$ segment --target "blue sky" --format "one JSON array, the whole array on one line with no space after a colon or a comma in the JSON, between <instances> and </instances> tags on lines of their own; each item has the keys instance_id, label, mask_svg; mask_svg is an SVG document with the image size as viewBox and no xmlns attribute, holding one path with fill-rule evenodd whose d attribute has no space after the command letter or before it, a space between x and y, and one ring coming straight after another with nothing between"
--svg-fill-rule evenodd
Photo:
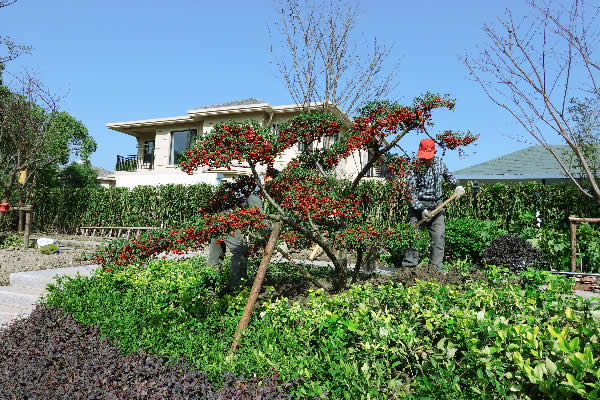
<instances>
[{"instance_id":1,"label":"blue sky","mask_svg":"<svg viewBox=\"0 0 600 400\"><path fill-rule=\"evenodd\" d=\"M16 42L33 46L32 52L6 65L9 72L33 71L53 92L66 95L62 108L83 122L99 144L92 158L93 165L114 170L116 155L135 154L135 143L131 137L106 129L105 123L152 118L185 115L186 111L204 105L251 97L259 98L275 105L293 103L270 56L267 26L278 16L272 0L241 1L225 0L211 2L187 0L158 1L124 0L93 1L89 0L20 0L11 6L0 9L0 34L11 36ZM436 125L433 132L445 129L470 130L481 135L478 145L461 159L454 151L444 157L450 170L458 170L530 145L513 139L520 137L529 139L507 113L491 103L477 84L470 80L460 57L487 43L481 25L495 21L508 6L518 15L529 12L524 0L509 0L494 2L472 0L419 2L371 0L362 2L357 31L393 46L392 57L399 60L399 73L392 99L409 104L415 96L427 91L452 94L458 101L455 112L439 111L434 115ZM420 138L413 137L403 141L403 147L415 151Z\"/></svg>"}]
</instances>

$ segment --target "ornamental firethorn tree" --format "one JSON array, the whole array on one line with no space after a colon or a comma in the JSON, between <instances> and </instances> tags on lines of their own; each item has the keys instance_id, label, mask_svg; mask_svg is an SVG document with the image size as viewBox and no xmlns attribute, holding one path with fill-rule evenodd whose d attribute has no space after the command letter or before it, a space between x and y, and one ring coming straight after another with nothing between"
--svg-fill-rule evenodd
<instances>
[{"instance_id":1,"label":"ornamental firethorn tree","mask_svg":"<svg viewBox=\"0 0 600 400\"><path fill-rule=\"evenodd\" d=\"M164 252L182 252L203 247L213 238L220 238L238 229L253 232L265 227L269 220L284 222L282 238L292 250L302 250L317 243L334 265L336 276L334 289L341 290L346 286L349 254L357 253L356 275L361 265L367 267L381 248L398 250L398 246L419 248L423 241L419 233L407 224L395 227L379 226L367 220L361 211L369 207L371 199L359 190L360 181L373 166L378 165L387 169L397 194L395 201L403 201L410 196L404 185L406 175L424 166L419 161L406 156L393 155L392 151L408 133L428 135L433 110L439 108L453 109L455 102L447 96L428 94L415 99L410 107L391 102L373 102L362 108L352 123L346 126L333 114L318 110L302 113L281 125L276 133L255 122L230 122L217 124L210 133L198 138L183 156L180 167L190 175L200 167L230 168L232 162L244 160L250 165L251 175L240 177L217 188L214 196L199 212L199 216L193 226L167 231L149 233L146 237L110 247L97 260L107 268L138 263ZM290 162L275 179L265 184L261 180L258 171L272 166L279 155L297 143L317 143L336 136L340 139L329 147L315 146L315 150L301 154ZM367 150L371 157L352 181L338 179L334 173L338 164L355 152ZM446 131L434 138L442 149L458 149L475 141L477 137L469 133ZM264 214L255 208L244 208L246 197L257 189L268 203Z\"/></svg>"},{"instance_id":2,"label":"ornamental firethorn tree","mask_svg":"<svg viewBox=\"0 0 600 400\"><path fill-rule=\"evenodd\" d=\"M223 185L211 203L199 211L204 219L230 209L240 209L246 196L257 187L268 204L269 214L253 214L254 219L244 219L245 227L255 227L262 219L281 220L285 227L284 239L289 240L288 245L303 247L317 243L333 263L336 273L335 287L343 290L347 281L348 256L352 252L362 252L383 247L389 238L397 237L417 239L417 235L407 235L411 228L404 226L394 230L365 224L361 210L370 200L359 194L358 187L361 180L374 165L386 167L397 186L399 200L408 196L404 187L405 176L416 168L424 167L416 160L392 155L392 151L408 133L428 134L427 129L432 123L432 110L439 108L453 109L455 101L447 96L427 94L414 100L410 107L391 102L373 102L362 108L352 124L344 129L342 122L335 115L318 110L302 113L281 125L276 133L254 122L229 122L216 125L211 132L198 138L184 156L179 166L189 174L202 167L228 168L234 160L245 160L250 167L251 175ZM330 147L303 153L289 163L274 180L265 184L261 182L258 169L271 167L279 155L299 142L317 143L337 135L341 138ZM335 167L353 153L367 150L372 156L352 181L339 180L335 175ZM473 142L478 138L470 133L458 133L447 130L435 138L441 148L454 150ZM215 235L202 235L204 240Z\"/></svg>"}]
</instances>

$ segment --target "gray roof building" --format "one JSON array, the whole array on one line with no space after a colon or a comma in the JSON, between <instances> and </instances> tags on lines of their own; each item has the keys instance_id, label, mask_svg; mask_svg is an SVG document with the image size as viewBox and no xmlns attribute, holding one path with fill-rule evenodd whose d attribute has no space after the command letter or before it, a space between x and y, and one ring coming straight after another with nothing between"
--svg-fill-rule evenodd
<instances>
[{"instance_id":1,"label":"gray roof building","mask_svg":"<svg viewBox=\"0 0 600 400\"><path fill-rule=\"evenodd\" d=\"M505 183L531 181L536 181L542 183L555 183L567 181L568 178L552 154L540 145L528 147L482 163L453 172L456 178L462 181L475 180L481 183L496 183L501 182ZM566 145L552 145L551 147L561 159L567 167L572 163L571 149Z\"/></svg>"}]
</instances>

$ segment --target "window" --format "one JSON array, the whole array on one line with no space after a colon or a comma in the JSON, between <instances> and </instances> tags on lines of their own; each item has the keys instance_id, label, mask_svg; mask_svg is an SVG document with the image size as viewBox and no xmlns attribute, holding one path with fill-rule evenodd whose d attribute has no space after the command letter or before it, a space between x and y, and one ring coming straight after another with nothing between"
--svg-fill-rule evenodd
<instances>
[{"instance_id":1,"label":"window","mask_svg":"<svg viewBox=\"0 0 600 400\"><path fill-rule=\"evenodd\" d=\"M279 133L279 124L273 124L272 127L272 133L277 134Z\"/></svg>"},{"instance_id":2,"label":"window","mask_svg":"<svg viewBox=\"0 0 600 400\"><path fill-rule=\"evenodd\" d=\"M173 131L171 133L171 141L170 164L173 165L178 164L181 160L183 154L191 145L194 141L197 134L197 129L189 129L191 130Z\"/></svg>"},{"instance_id":3,"label":"window","mask_svg":"<svg viewBox=\"0 0 600 400\"><path fill-rule=\"evenodd\" d=\"M305 142L298 142L298 151L301 152L305 152L310 153L312 150L313 146L312 145L312 141L311 143Z\"/></svg>"},{"instance_id":4,"label":"window","mask_svg":"<svg viewBox=\"0 0 600 400\"><path fill-rule=\"evenodd\" d=\"M323 139L323 148L327 149L328 148L329 148L339 140L339 136L338 133L337 133L332 136L325 136Z\"/></svg>"}]
</instances>

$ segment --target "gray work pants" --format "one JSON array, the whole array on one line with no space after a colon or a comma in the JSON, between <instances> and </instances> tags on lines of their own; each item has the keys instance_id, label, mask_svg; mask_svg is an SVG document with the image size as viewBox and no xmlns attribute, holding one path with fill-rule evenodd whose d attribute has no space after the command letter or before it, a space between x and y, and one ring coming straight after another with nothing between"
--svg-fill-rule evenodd
<instances>
[{"instance_id":1,"label":"gray work pants","mask_svg":"<svg viewBox=\"0 0 600 400\"><path fill-rule=\"evenodd\" d=\"M427 227L431 239L430 264L435 264L440 272L444 255L445 245L445 223L443 209L429 221L421 224L418 229L423 230ZM405 252L402 264L403 267L413 267L417 265L419 261L419 253L416 249L408 248ZM410 225L415 226L422 218L422 212L411 208L409 210ZM423 202L424 206L431 211L443 202L441 200L437 202Z\"/></svg>"},{"instance_id":2,"label":"gray work pants","mask_svg":"<svg viewBox=\"0 0 600 400\"><path fill-rule=\"evenodd\" d=\"M242 234L240 230L236 230L233 235L226 236L219 244L216 239L212 239L209 247L207 264L220 269L225 256L226 248L228 248L232 254L230 270L230 286L233 288L238 286L241 282L241 278L247 278L248 246L247 242Z\"/></svg>"}]
</instances>

